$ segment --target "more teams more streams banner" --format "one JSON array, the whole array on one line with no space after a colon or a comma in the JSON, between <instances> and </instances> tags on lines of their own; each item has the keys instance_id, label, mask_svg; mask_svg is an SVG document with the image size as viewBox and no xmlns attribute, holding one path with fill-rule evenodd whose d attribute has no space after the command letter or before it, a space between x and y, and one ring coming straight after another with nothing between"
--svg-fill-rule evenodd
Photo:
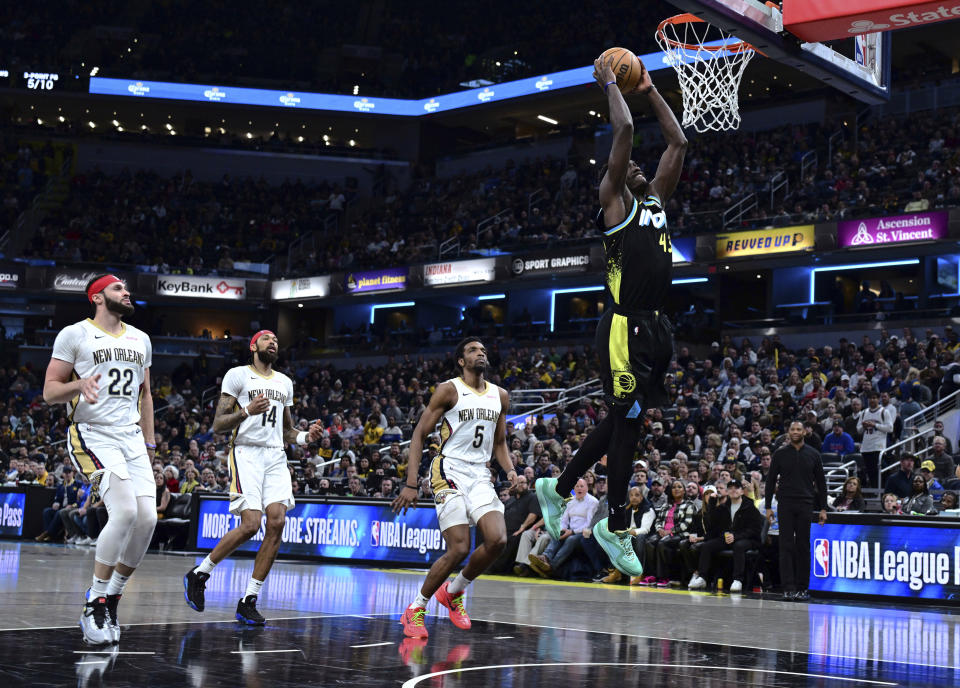
<instances>
[{"instance_id":1,"label":"more teams more streams banner","mask_svg":"<svg viewBox=\"0 0 960 688\"><path fill-rule=\"evenodd\" d=\"M427 567L447 551L438 526L435 511L431 506L421 505L402 516L393 513L385 501L382 505L365 503L351 504L298 501L293 509L287 512L280 550L281 554L410 564ZM199 506L196 549L211 550L223 535L239 524L239 517L229 513L229 500L201 498ZM244 551L257 552L265 531L261 525L260 532L239 548Z\"/></svg>"}]
</instances>

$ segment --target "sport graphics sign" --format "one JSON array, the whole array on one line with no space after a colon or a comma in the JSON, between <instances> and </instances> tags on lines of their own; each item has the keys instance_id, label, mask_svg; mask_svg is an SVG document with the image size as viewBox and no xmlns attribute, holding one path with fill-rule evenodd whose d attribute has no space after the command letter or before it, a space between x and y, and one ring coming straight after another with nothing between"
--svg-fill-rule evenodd
<instances>
[{"instance_id":1,"label":"sport graphics sign","mask_svg":"<svg viewBox=\"0 0 960 688\"><path fill-rule=\"evenodd\" d=\"M18 537L22 536L26 495L22 492L6 492L0 494L0 536L13 537Z\"/></svg>"},{"instance_id":2,"label":"sport graphics sign","mask_svg":"<svg viewBox=\"0 0 960 688\"><path fill-rule=\"evenodd\" d=\"M428 567L447 551L433 509L410 510L402 518L391 511L389 504L323 503L298 500L294 508L287 511L280 549L280 554L411 564ZM239 517L229 513L229 500L201 497L199 509L196 545L197 549L212 549L224 534L239 524ZM264 520L258 533L249 541L239 547L243 550L256 552L264 535Z\"/></svg>"},{"instance_id":3,"label":"sport graphics sign","mask_svg":"<svg viewBox=\"0 0 960 688\"><path fill-rule=\"evenodd\" d=\"M839 523L829 523L811 530L811 575L808 588L812 591L960 601L960 544L955 529L890 525L866 525Z\"/></svg>"},{"instance_id":4,"label":"sport graphics sign","mask_svg":"<svg viewBox=\"0 0 960 688\"><path fill-rule=\"evenodd\" d=\"M815 249L815 230L814 225L798 226L759 230L716 235L716 258L720 259L794 252Z\"/></svg>"},{"instance_id":5,"label":"sport graphics sign","mask_svg":"<svg viewBox=\"0 0 960 688\"><path fill-rule=\"evenodd\" d=\"M12 264L0 264L0 289L15 289L21 286L23 282L23 272L21 268Z\"/></svg>"},{"instance_id":6,"label":"sport graphics sign","mask_svg":"<svg viewBox=\"0 0 960 688\"><path fill-rule=\"evenodd\" d=\"M183 275L159 275L157 279L156 295L167 296L235 300L243 300L246 296L246 280L241 278L225 277L202 277Z\"/></svg>"},{"instance_id":7,"label":"sport graphics sign","mask_svg":"<svg viewBox=\"0 0 960 688\"><path fill-rule=\"evenodd\" d=\"M947 211L935 211L924 213L839 222L837 227L839 247L869 247L903 243L944 239L948 236L948 223L949 215Z\"/></svg>"},{"instance_id":8,"label":"sport graphics sign","mask_svg":"<svg viewBox=\"0 0 960 688\"><path fill-rule=\"evenodd\" d=\"M583 248L558 252L537 252L514 257L511 261L511 271L514 276L521 277L528 277L567 273L581 273L589 271L591 267L591 251L589 246Z\"/></svg>"}]
</instances>

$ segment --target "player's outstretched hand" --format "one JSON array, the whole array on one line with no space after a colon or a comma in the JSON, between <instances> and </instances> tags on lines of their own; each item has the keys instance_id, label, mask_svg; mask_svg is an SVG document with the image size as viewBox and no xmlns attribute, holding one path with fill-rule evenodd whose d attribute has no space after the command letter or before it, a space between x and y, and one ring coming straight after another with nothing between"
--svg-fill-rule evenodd
<instances>
[{"instance_id":1,"label":"player's outstretched hand","mask_svg":"<svg viewBox=\"0 0 960 688\"><path fill-rule=\"evenodd\" d=\"M507 479L510 483L512 489L516 487L517 479L517 474L515 470L512 470L507 473Z\"/></svg>"},{"instance_id":2,"label":"player's outstretched hand","mask_svg":"<svg viewBox=\"0 0 960 688\"><path fill-rule=\"evenodd\" d=\"M264 394L260 394L252 400L250 404L246 408L246 412L251 416L263 413L269 409L270 403Z\"/></svg>"},{"instance_id":3,"label":"player's outstretched hand","mask_svg":"<svg viewBox=\"0 0 960 688\"><path fill-rule=\"evenodd\" d=\"M309 441L311 442L315 442L321 439L323 435L324 429L320 422L318 421L311 426L308 431Z\"/></svg>"},{"instance_id":4,"label":"player's outstretched hand","mask_svg":"<svg viewBox=\"0 0 960 688\"><path fill-rule=\"evenodd\" d=\"M642 75L638 83L638 84L632 92L633 93L647 94L652 90L653 85L649 70L648 71L641 61Z\"/></svg>"},{"instance_id":5,"label":"player's outstretched hand","mask_svg":"<svg viewBox=\"0 0 960 688\"><path fill-rule=\"evenodd\" d=\"M101 376L99 373L91 377L80 379L80 392L83 396L85 401L90 404L95 404L98 400L98 393L99 387L98 382Z\"/></svg>"},{"instance_id":6,"label":"player's outstretched hand","mask_svg":"<svg viewBox=\"0 0 960 688\"><path fill-rule=\"evenodd\" d=\"M408 508L416 508L416 502L418 495L418 491L406 485L400 492L398 496L392 501L391 506L393 513L400 513L405 514Z\"/></svg>"},{"instance_id":7,"label":"player's outstretched hand","mask_svg":"<svg viewBox=\"0 0 960 688\"><path fill-rule=\"evenodd\" d=\"M594 71L593 75L599 86L603 88L611 81L617 81L612 68L612 57L605 60L597 58L594 63Z\"/></svg>"}]
</instances>

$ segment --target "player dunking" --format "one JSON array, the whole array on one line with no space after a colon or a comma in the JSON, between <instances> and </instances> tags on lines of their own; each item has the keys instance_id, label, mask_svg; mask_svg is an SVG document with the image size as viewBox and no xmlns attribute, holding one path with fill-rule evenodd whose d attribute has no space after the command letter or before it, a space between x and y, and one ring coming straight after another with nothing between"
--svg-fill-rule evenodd
<instances>
[{"instance_id":1,"label":"player dunking","mask_svg":"<svg viewBox=\"0 0 960 688\"><path fill-rule=\"evenodd\" d=\"M295 506L284 447L286 443L302 445L318 440L322 431L316 422L308 431L296 431L289 408L293 405L293 385L290 378L271 368L278 357L278 339L272 331L262 329L251 338L249 346L253 356L253 365L233 367L223 378L220 398L213 423L213 432L222 433L233 431L230 453L230 512L240 515L240 525L225 535L205 559L183 577L186 601L195 611L202 612L205 607L205 586L215 566L259 531L264 510L266 514L265 534L255 559L253 573L235 611L237 620L248 625L265 625L265 620L256 607L257 599L278 552L287 509Z\"/></svg>"},{"instance_id":2,"label":"player dunking","mask_svg":"<svg viewBox=\"0 0 960 688\"><path fill-rule=\"evenodd\" d=\"M43 396L47 404L66 403L69 409L68 452L72 462L99 491L108 512L108 522L98 537L92 584L86 595L80 623L84 641L94 645L119 642L118 604L129 577L140 564L149 545L157 519L154 481L151 464L155 448L153 407L149 371L152 361L152 345L147 334L121 321L135 311L125 284L114 275L102 274L87 282L86 294L95 311L94 317L69 326L58 332L45 378Z\"/></svg>"},{"instance_id":3,"label":"player dunking","mask_svg":"<svg viewBox=\"0 0 960 688\"><path fill-rule=\"evenodd\" d=\"M493 454L513 485L516 479L506 442L505 418L509 407L509 396L507 391L483 379L487 364L487 351L477 337L468 337L459 343L454 355L463 375L438 385L411 438L406 484L392 504L393 512L404 511L413 504L418 496L417 478L424 436L433 431L442 417L440 450L429 468L439 526L448 551L432 565L418 595L404 612L401 621L406 636L413 638L426 638L428 634L424 624L427 603L435 592L439 603L448 608L451 621L459 628L470 629L471 622L464 608L464 589L498 557L506 542L504 508L491 481L486 463ZM474 551L467 565L452 582L447 581L449 574L469 553L469 528L472 524L479 528L483 541Z\"/></svg>"},{"instance_id":4,"label":"player dunking","mask_svg":"<svg viewBox=\"0 0 960 688\"><path fill-rule=\"evenodd\" d=\"M597 339L606 396L612 404L611 412L600 422L558 478L540 478L534 485L542 509L545 526L552 537L559 539L561 516L577 479L606 453L607 457L609 515L594 528L599 543L619 570L634 577L642 574L642 568L634 552L625 521L625 505L632 460L641 433L643 411L666 401L664 380L673 352L672 327L662 310L671 281L672 251L665 210L666 203L676 188L688 143L671 109L654 87L645 69L637 90L648 98L667 144L653 180L649 182L631 157L633 127L631 113L618 87L609 61L596 60L594 77L607 94L613 135L612 148L599 186L600 211L596 220L603 235L606 264L606 284L612 303L598 323Z\"/></svg>"}]
</instances>

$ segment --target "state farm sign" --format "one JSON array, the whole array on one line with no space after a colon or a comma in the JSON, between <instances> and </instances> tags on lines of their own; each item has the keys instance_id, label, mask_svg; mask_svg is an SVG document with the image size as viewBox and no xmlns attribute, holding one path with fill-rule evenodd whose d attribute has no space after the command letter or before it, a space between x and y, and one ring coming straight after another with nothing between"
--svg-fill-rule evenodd
<instances>
[{"instance_id":1,"label":"state farm sign","mask_svg":"<svg viewBox=\"0 0 960 688\"><path fill-rule=\"evenodd\" d=\"M156 295L169 296L216 299L243 300L246 295L246 280L238 278L218 277L202 277L179 275L159 275L157 281Z\"/></svg>"}]
</instances>

